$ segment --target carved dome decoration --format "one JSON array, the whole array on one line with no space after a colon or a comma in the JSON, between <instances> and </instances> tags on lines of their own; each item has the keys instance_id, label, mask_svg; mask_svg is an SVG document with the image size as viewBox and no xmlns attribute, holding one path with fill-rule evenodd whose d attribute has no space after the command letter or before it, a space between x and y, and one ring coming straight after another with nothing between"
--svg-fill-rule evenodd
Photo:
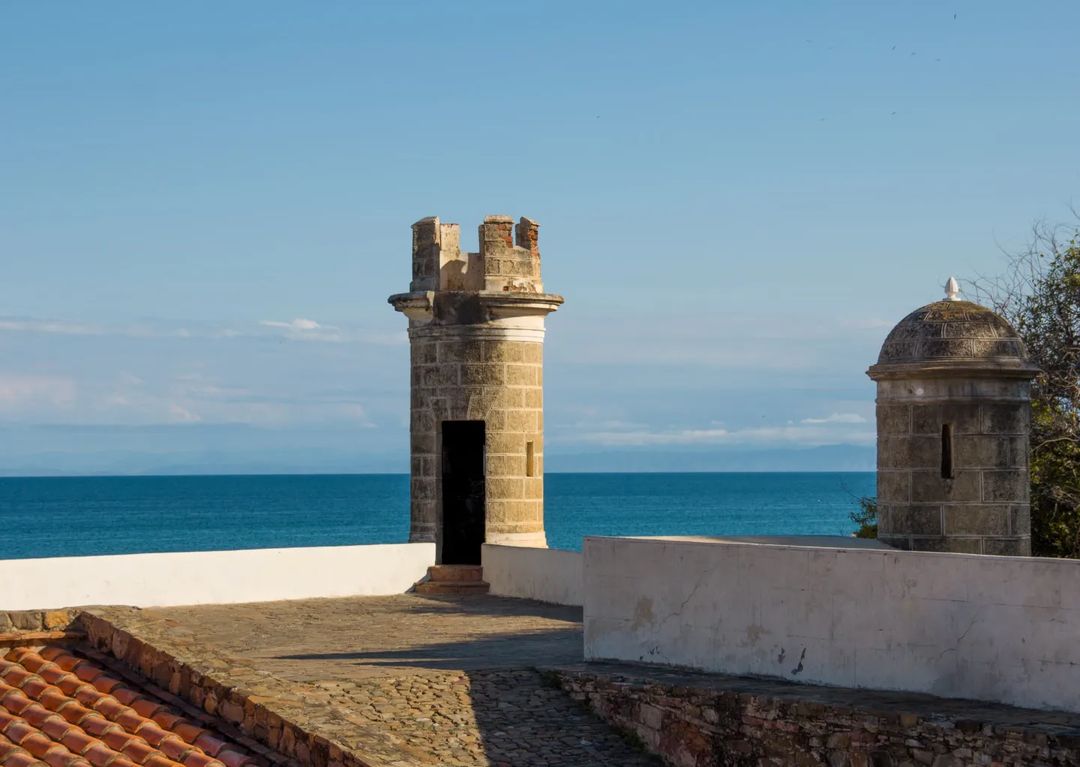
<instances>
[{"instance_id":1,"label":"carved dome decoration","mask_svg":"<svg viewBox=\"0 0 1080 767\"><path fill-rule=\"evenodd\" d=\"M929 304L914 311L898 323L885 339L877 361L877 365L895 365L985 361L995 364L1026 366L1027 354L1023 341L1005 319L989 309L969 301L947 299Z\"/></svg>"}]
</instances>

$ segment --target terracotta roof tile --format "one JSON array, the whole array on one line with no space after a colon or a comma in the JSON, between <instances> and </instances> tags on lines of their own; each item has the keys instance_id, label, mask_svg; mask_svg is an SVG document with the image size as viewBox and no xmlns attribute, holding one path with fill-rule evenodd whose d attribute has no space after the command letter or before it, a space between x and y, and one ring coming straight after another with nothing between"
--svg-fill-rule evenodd
<instances>
[{"instance_id":1,"label":"terracotta roof tile","mask_svg":"<svg viewBox=\"0 0 1080 767\"><path fill-rule=\"evenodd\" d=\"M210 735L204 729L187 722L179 722L169 729L181 738L188 743L195 743L200 736L205 734Z\"/></svg>"},{"instance_id":2,"label":"terracotta roof tile","mask_svg":"<svg viewBox=\"0 0 1080 767\"><path fill-rule=\"evenodd\" d=\"M196 750L194 750L181 761L187 767L207 767L217 762L211 757L204 753Z\"/></svg>"},{"instance_id":3,"label":"terracotta roof tile","mask_svg":"<svg viewBox=\"0 0 1080 767\"><path fill-rule=\"evenodd\" d=\"M166 709L160 709L150 718L156 723L164 729L174 732L187 741L187 737L182 730L189 727L201 731L201 728L186 724L181 716L171 713Z\"/></svg>"},{"instance_id":4,"label":"terracotta roof tile","mask_svg":"<svg viewBox=\"0 0 1080 767\"><path fill-rule=\"evenodd\" d=\"M204 731L195 738L192 742L205 753L215 758L217 754L228 745L228 742L215 736L208 732Z\"/></svg>"},{"instance_id":5,"label":"terracotta roof tile","mask_svg":"<svg viewBox=\"0 0 1080 767\"><path fill-rule=\"evenodd\" d=\"M255 767L267 761L189 716L165 700L114 674L92 659L80 656L77 649L50 645L39 650L22 647L10 649L0 660L0 767Z\"/></svg>"},{"instance_id":6,"label":"terracotta roof tile","mask_svg":"<svg viewBox=\"0 0 1080 767\"><path fill-rule=\"evenodd\" d=\"M124 705L128 706L138 699L138 693L134 690L128 687L121 686L115 689L111 696Z\"/></svg>"}]
</instances>

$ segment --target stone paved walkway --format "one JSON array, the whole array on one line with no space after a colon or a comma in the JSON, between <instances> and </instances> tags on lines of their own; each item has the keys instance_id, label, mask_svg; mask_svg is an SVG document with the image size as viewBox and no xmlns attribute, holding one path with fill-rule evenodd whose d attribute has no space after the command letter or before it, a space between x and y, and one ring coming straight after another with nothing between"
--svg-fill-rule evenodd
<instances>
[{"instance_id":1,"label":"stone paved walkway","mask_svg":"<svg viewBox=\"0 0 1080 767\"><path fill-rule=\"evenodd\" d=\"M261 691L309 698L313 728L327 719L315 710L324 704L362 731L377 732L410 756L407 763L458 766L624 765L630 767L659 764L622 738L534 668L572 663L582 660L581 610L497 597L427 597L403 595L391 597L305 600L271 603L135 610L119 608L94 610L152 643L183 649L189 655L202 653L219 672L233 663L260 675Z\"/></svg>"}]
</instances>

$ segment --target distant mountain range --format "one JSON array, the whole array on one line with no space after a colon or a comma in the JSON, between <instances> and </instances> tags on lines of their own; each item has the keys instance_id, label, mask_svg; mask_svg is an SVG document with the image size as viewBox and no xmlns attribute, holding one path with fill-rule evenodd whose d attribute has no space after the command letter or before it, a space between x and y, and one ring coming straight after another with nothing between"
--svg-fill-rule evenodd
<instances>
[{"instance_id":1,"label":"distant mountain range","mask_svg":"<svg viewBox=\"0 0 1080 767\"><path fill-rule=\"evenodd\" d=\"M550 454L545 456L545 469L550 472L604 472L615 471L638 472L754 472L769 471L784 472L807 471L875 471L876 449L870 446L834 445L799 449L734 449L712 450L704 449L677 451L633 450L593 452L575 454Z\"/></svg>"},{"instance_id":2,"label":"distant mountain range","mask_svg":"<svg viewBox=\"0 0 1080 767\"><path fill-rule=\"evenodd\" d=\"M282 449L236 453L217 453L205 451L186 451L163 453L115 450L90 453L63 453L51 451L22 456L3 455L0 476L121 475L292 474L405 473L408 469L407 451L403 450L377 454L331 450L320 453L309 449L295 452ZM659 452L650 449L575 453L554 453L546 456L546 471L551 472L651 472L874 471L875 453L872 447L838 445L803 449L709 450Z\"/></svg>"}]
</instances>

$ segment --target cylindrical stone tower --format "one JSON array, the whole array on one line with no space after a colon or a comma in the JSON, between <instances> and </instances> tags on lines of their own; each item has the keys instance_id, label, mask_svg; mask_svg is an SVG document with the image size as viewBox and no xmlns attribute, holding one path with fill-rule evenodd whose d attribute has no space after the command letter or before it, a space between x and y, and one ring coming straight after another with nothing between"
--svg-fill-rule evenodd
<instances>
[{"instance_id":1,"label":"cylindrical stone tower","mask_svg":"<svg viewBox=\"0 0 1080 767\"><path fill-rule=\"evenodd\" d=\"M411 292L390 296L389 303L408 316L411 351L411 541L435 541L440 564L479 564L481 542L546 547L543 519L543 422L542 359L545 317L563 302L562 296L544 293L541 278L537 223L522 217L515 227L510 216L488 216L479 229L479 253L461 252L459 225L441 223L437 217L426 218L413 225Z\"/></svg>"},{"instance_id":2,"label":"cylindrical stone tower","mask_svg":"<svg viewBox=\"0 0 1080 767\"><path fill-rule=\"evenodd\" d=\"M987 308L959 299L957 282L950 278L945 300L929 304L909 314L887 335L877 363L867 373L877 384L877 489L879 539L899 549L1030 556L1029 466L1030 384L1038 370L1028 362L1023 341L1004 319Z\"/></svg>"}]
</instances>

